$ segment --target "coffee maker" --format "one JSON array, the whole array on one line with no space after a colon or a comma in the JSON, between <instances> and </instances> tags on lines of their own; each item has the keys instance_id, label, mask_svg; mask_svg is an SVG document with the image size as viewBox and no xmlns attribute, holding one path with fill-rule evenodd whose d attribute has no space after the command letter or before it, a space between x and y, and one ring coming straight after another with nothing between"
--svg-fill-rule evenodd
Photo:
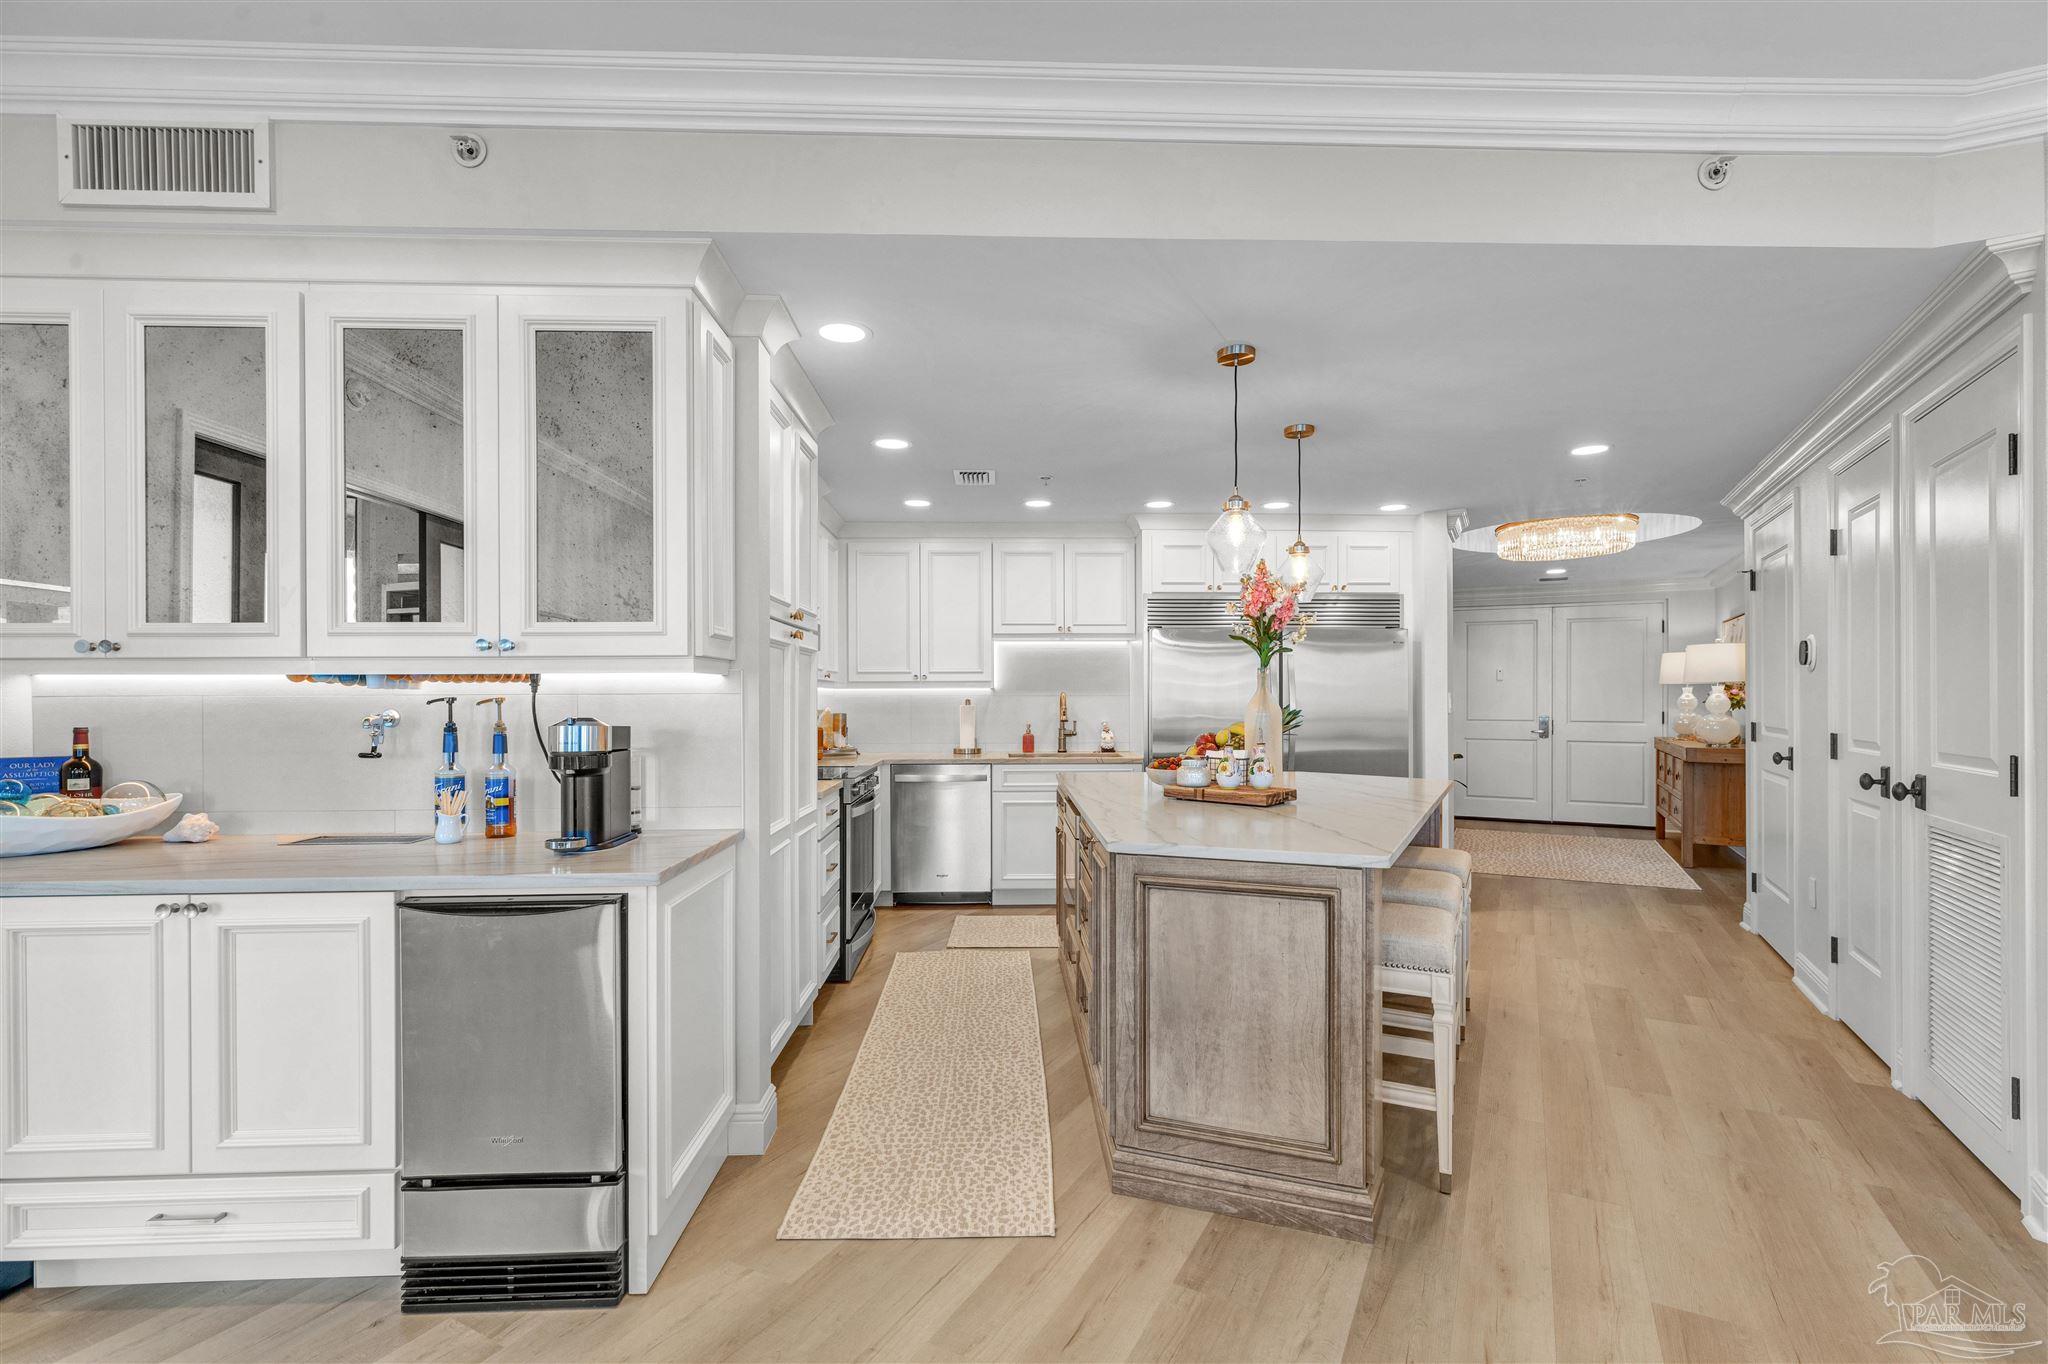
<instances>
[{"instance_id":1,"label":"coffee maker","mask_svg":"<svg viewBox=\"0 0 2048 1364\"><path fill-rule=\"evenodd\" d=\"M549 765L560 777L561 834L545 841L550 851L574 853L614 847L635 837L639 831L632 823L632 782L629 726L609 726L590 717L568 717L550 727Z\"/></svg>"}]
</instances>

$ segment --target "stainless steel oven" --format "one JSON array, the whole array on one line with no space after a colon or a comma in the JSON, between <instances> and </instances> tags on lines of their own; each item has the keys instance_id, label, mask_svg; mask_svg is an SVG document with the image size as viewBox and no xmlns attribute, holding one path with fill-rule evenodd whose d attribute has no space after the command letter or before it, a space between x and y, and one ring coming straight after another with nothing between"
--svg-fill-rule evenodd
<instances>
[{"instance_id":1,"label":"stainless steel oven","mask_svg":"<svg viewBox=\"0 0 2048 1364\"><path fill-rule=\"evenodd\" d=\"M827 778L838 777L842 782L841 811L841 939L845 947L829 978L839 983L852 980L874 936L876 922L875 819L878 778L877 766L823 769Z\"/></svg>"}]
</instances>

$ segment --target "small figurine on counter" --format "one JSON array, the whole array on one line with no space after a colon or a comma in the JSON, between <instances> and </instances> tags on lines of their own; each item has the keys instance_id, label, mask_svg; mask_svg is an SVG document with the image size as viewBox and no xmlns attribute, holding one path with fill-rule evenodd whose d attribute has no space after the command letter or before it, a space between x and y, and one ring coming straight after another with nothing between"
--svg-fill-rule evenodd
<instances>
[{"instance_id":1,"label":"small figurine on counter","mask_svg":"<svg viewBox=\"0 0 2048 1364\"><path fill-rule=\"evenodd\" d=\"M1116 747L1116 741L1114 733L1108 722L1104 721L1101 726L1099 748L1103 752L1114 752Z\"/></svg>"},{"instance_id":2,"label":"small figurine on counter","mask_svg":"<svg viewBox=\"0 0 2048 1364\"><path fill-rule=\"evenodd\" d=\"M1223 789L1235 789L1241 786L1245 779L1242 761L1243 756L1241 750L1229 749L1224 751L1221 767L1217 776L1216 784Z\"/></svg>"},{"instance_id":3,"label":"small figurine on counter","mask_svg":"<svg viewBox=\"0 0 2048 1364\"><path fill-rule=\"evenodd\" d=\"M1249 781L1252 788L1262 790L1270 788L1274 782L1274 777L1264 744L1257 744L1252 751Z\"/></svg>"}]
</instances>

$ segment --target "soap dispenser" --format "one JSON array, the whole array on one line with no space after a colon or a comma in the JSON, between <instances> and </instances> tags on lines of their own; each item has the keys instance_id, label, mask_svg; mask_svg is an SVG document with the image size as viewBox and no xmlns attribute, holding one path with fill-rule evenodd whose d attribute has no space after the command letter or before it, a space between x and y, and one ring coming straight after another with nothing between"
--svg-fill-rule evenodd
<instances>
[{"instance_id":1,"label":"soap dispenser","mask_svg":"<svg viewBox=\"0 0 2048 1364\"><path fill-rule=\"evenodd\" d=\"M477 706L493 705L497 706L491 739L491 762L484 775L485 835L487 839L515 837L517 830L516 803L516 775L508 760L508 735L501 713L506 697L496 696L476 701Z\"/></svg>"},{"instance_id":2,"label":"soap dispenser","mask_svg":"<svg viewBox=\"0 0 2048 1364\"><path fill-rule=\"evenodd\" d=\"M451 844L461 842L465 834L467 791L466 773L458 761L459 735L452 711L458 697L447 696L428 700L427 704L445 704L448 708L442 732L442 761L435 771L433 780L435 840L439 843Z\"/></svg>"}]
</instances>

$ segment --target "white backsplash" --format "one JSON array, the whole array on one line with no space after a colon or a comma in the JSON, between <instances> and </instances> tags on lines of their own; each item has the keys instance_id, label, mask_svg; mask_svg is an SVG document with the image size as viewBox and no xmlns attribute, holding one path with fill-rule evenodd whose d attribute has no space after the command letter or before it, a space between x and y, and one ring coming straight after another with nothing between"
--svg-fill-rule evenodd
<instances>
[{"instance_id":1,"label":"white backsplash","mask_svg":"<svg viewBox=\"0 0 2048 1364\"><path fill-rule=\"evenodd\" d=\"M1039 753L1055 752L1059 692L1069 694L1069 716L1078 727L1069 749L1094 750L1104 720L1112 726L1121 749L1142 751L1144 737L1136 732L1138 647L1134 641L1064 641L1039 643L1004 641L996 645L995 687L820 688L820 707L846 712L853 743L868 751L912 749L947 751L956 743L959 701L970 697L976 705L980 745L987 754L1017 750L1025 723L1032 725Z\"/></svg>"},{"instance_id":2,"label":"white backsplash","mask_svg":"<svg viewBox=\"0 0 2048 1364\"><path fill-rule=\"evenodd\" d=\"M430 696L456 694L462 763L476 787L490 760L491 708L473 704L481 697L504 693L510 757L519 777L520 836L548 837L559 819L556 788L534 736L526 685L455 684L396 691L289 682L280 677L170 676L107 678L48 674L33 679L31 741L23 745L17 724L0 729L9 753L67 754L72 726L85 725L109 783L140 777L185 794L184 811L207 811L226 833L381 832L431 829L431 774L439 759L445 706L425 704ZM630 726L633 749L645 759L645 827L680 829L737 827L741 824L742 695L728 678L622 674L613 676L573 675L544 679L537 711L542 728L572 713ZM357 757L368 745L361 718L389 707L402 715L377 761Z\"/></svg>"}]
</instances>

